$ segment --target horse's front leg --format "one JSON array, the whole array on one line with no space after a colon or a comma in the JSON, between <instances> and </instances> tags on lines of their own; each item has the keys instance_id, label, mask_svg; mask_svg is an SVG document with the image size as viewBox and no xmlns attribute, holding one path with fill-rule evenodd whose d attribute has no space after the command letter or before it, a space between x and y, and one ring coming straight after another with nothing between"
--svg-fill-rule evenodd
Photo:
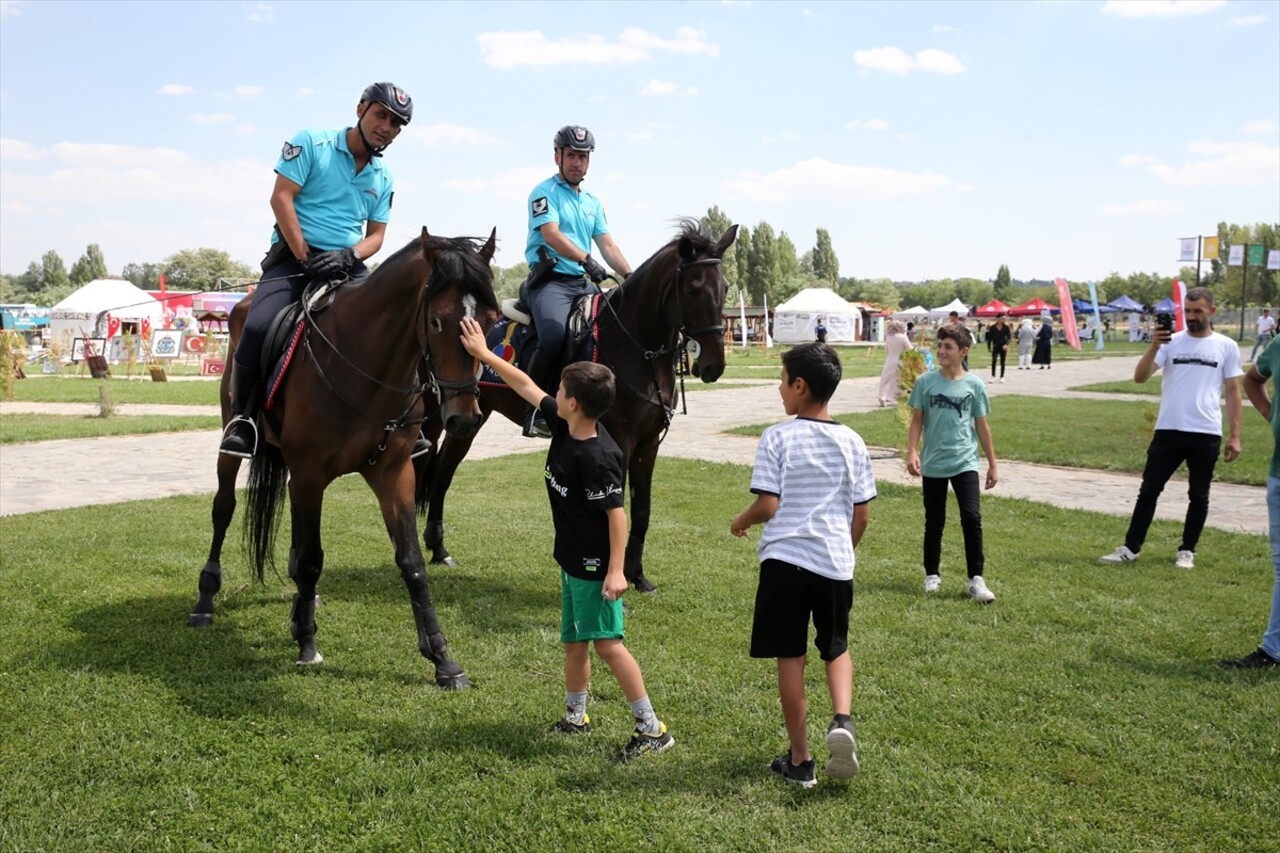
<instances>
[{"instance_id":1,"label":"horse's front leg","mask_svg":"<svg viewBox=\"0 0 1280 853\"><path fill-rule=\"evenodd\" d=\"M624 575L638 592L653 592L658 588L644 576L643 555L646 535L650 520L652 481L657 452L657 442L642 442L633 450L629 466L630 530L625 554Z\"/></svg>"},{"instance_id":2,"label":"horse's front leg","mask_svg":"<svg viewBox=\"0 0 1280 853\"><path fill-rule=\"evenodd\" d=\"M423 539L424 544L431 553L431 563L456 568L457 564L444 544L444 506L447 493L458 468L470 449L474 436L461 439L449 435L443 441L427 468L429 496Z\"/></svg>"},{"instance_id":3,"label":"horse's front leg","mask_svg":"<svg viewBox=\"0 0 1280 853\"><path fill-rule=\"evenodd\" d=\"M385 524L395 549L395 559L409 594L417 631L420 653L435 665L435 681L443 689L458 690L468 687L470 683L465 671L450 656L445 635L440 625L431 599L425 561L417 540L416 517L414 502L414 469L406 460L395 469L389 467L367 468L362 472L378 498Z\"/></svg>"},{"instance_id":4,"label":"horse's front leg","mask_svg":"<svg viewBox=\"0 0 1280 853\"><path fill-rule=\"evenodd\" d=\"M240 466L240 458L219 453L217 465L218 488L213 502L211 515L213 534L207 560L200 573L198 584L198 601L189 616L189 627L207 627L213 622L213 599L221 587L221 573L220 556L227 530L232 520L236 506L235 483Z\"/></svg>"},{"instance_id":5,"label":"horse's front leg","mask_svg":"<svg viewBox=\"0 0 1280 853\"><path fill-rule=\"evenodd\" d=\"M291 474L289 482L292 528L292 545L289 556L288 573L295 583L296 590L291 611L291 633L299 647L298 666L308 666L323 663L323 658L316 647L315 638L317 630L315 615L318 600L316 592L324 561L320 532L324 484Z\"/></svg>"}]
</instances>

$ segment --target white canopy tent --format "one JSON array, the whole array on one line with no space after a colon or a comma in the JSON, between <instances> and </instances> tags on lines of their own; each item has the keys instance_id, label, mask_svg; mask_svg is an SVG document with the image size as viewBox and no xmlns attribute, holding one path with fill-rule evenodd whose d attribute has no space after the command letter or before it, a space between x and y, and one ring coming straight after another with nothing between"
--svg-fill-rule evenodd
<instances>
[{"instance_id":1,"label":"white canopy tent","mask_svg":"<svg viewBox=\"0 0 1280 853\"><path fill-rule=\"evenodd\" d=\"M895 319L916 321L929 316L929 310L920 305L918 305L893 313Z\"/></svg>"},{"instance_id":2,"label":"white canopy tent","mask_svg":"<svg viewBox=\"0 0 1280 853\"><path fill-rule=\"evenodd\" d=\"M958 297L946 305L933 309L929 312L931 319L940 319L945 320L953 310L962 318L968 316L969 310Z\"/></svg>"},{"instance_id":3,"label":"white canopy tent","mask_svg":"<svg viewBox=\"0 0 1280 853\"><path fill-rule=\"evenodd\" d=\"M773 339L778 343L798 343L816 340L816 326L818 318L822 318L827 329L827 342L832 343L851 343L860 339L862 315L858 307L844 300L830 288L809 288L801 291L785 302L775 308L773 319Z\"/></svg>"},{"instance_id":4,"label":"white canopy tent","mask_svg":"<svg viewBox=\"0 0 1280 853\"><path fill-rule=\"evenodd\" d=\"M86 284L53 307L50 312L49 333L53 341L69 345L72 339L87 334L94 337L106 337L105 323L98 324L100 319L105 320L105 312L125 323L140 323L144 318L149 319L153 328L160 328L163 312L163 305L149 294L123 279L97 279Z\"/></svg>"}]
</instances>

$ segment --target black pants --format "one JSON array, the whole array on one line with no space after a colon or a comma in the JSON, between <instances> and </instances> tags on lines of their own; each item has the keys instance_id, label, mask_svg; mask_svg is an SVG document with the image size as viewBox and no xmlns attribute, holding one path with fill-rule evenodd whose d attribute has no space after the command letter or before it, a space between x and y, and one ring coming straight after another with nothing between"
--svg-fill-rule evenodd
<instances>
[{"instance_id":1,"label":"black pants","mask_svg":"<svg viewBox=\"0 0 1280 853\"><path fill-rule=\"evenodd\" d=\"M992 365L991 372L994 379L996 375L997 362L1000 368L999 373L1000 378L1004 378L1007 350L1003 347L997 347L992 349Z\"/></svg>"},{"instance_id":2,"label":"black pants","mask_svg":"<svg viewBox=\"0 0 1280 853\"><path fill-rule=\"evenodd\" d=\"M1140 489L1124 544L1134 553L1140 552L1154 516L1158 499L1166 483L1183 462L1187 464L1189 501L1179 550L1194 551L1207 519L1211 481L1221 445L1221 435L1157 429L1149 446Z\"/></svg>"},{"instance_id":3,"label":"black pants","mask_svg":"<svg viewBox=\"0 0 1280 853\"><path fill-rule=\"evenodd\" d=\"M242 366L256 370L261 369L261 352L269 326L277 313L290 304L299 300L306 287L313 280L297 260L291 257L266 271L254 291L248 314L235 353L235 361ZM367 268L358 260L349 277L355 279L367 274Z\"/></svg>"},{"instance_id":4,"label":"black pants","mask_svg":"<svg viewBox=\"0 0 1280 853\"><path fill-rule=\"evenodd\" d=\"M959 509L964 544L967 572L969 577L982 575L985 564L980 506L980 484L978 471L965 471L948 478L922 477L922 488L925 513L925 524L923 548L923 562L926 575L939 574L942 537L946 521L946 500L949 483L954 491Z\"/></svg>"}]
</instances>

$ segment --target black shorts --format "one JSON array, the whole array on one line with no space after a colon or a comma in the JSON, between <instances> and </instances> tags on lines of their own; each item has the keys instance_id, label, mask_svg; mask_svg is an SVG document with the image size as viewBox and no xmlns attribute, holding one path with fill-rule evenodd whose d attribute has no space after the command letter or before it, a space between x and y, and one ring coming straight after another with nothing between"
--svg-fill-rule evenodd
<instances>
[{"instance_id":1,"label":"black shorts","mask_svg":"<svg viewBox=\"0 0 1280 853\"><path fill-rule=\"evenodd\" d=\"M848 650L848 626L853 594L852 580L834 580L780 560L766 560L761 565L755 605L750 652L753 658L789 658L805 656L810 616L816 629L815 645L823 661L833 661Z\"/></svg>"}]
</instances>

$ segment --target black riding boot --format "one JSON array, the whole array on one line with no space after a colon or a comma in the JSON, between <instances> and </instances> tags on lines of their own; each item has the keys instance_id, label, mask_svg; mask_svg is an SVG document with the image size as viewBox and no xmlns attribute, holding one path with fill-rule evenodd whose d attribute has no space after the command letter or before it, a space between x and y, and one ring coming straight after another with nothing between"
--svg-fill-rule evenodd
<instances>
[{"instance_id":1,"label":"black riding boot","mask_svg":"<svg viewBox=\"0 0 1280 853\"><path fill-rule=\"evenodd\" d=\"M553 394L556 386L555 375L555 363L538 348L531 357L527 373L547 394ZM523 427L523 435L527 437L550 438L551 432L541 411L535 406L530 406L525 417Z\"/></svg>"},{"instance_id":2,"label":"black riding boot","mask_svg":"<svg viewBox=\"0 0 1280 853\"><path fill-rule=\"evenodd\" d=\"M256 450L257 438L257 430L254 418L256 406L254 398L259 381L259 370L247 368L232 359L232 369L230 381L231 405L233 417L227 425L220 447L221 453L244 458L251 458Z\"/></svg>"}]
</instances>

